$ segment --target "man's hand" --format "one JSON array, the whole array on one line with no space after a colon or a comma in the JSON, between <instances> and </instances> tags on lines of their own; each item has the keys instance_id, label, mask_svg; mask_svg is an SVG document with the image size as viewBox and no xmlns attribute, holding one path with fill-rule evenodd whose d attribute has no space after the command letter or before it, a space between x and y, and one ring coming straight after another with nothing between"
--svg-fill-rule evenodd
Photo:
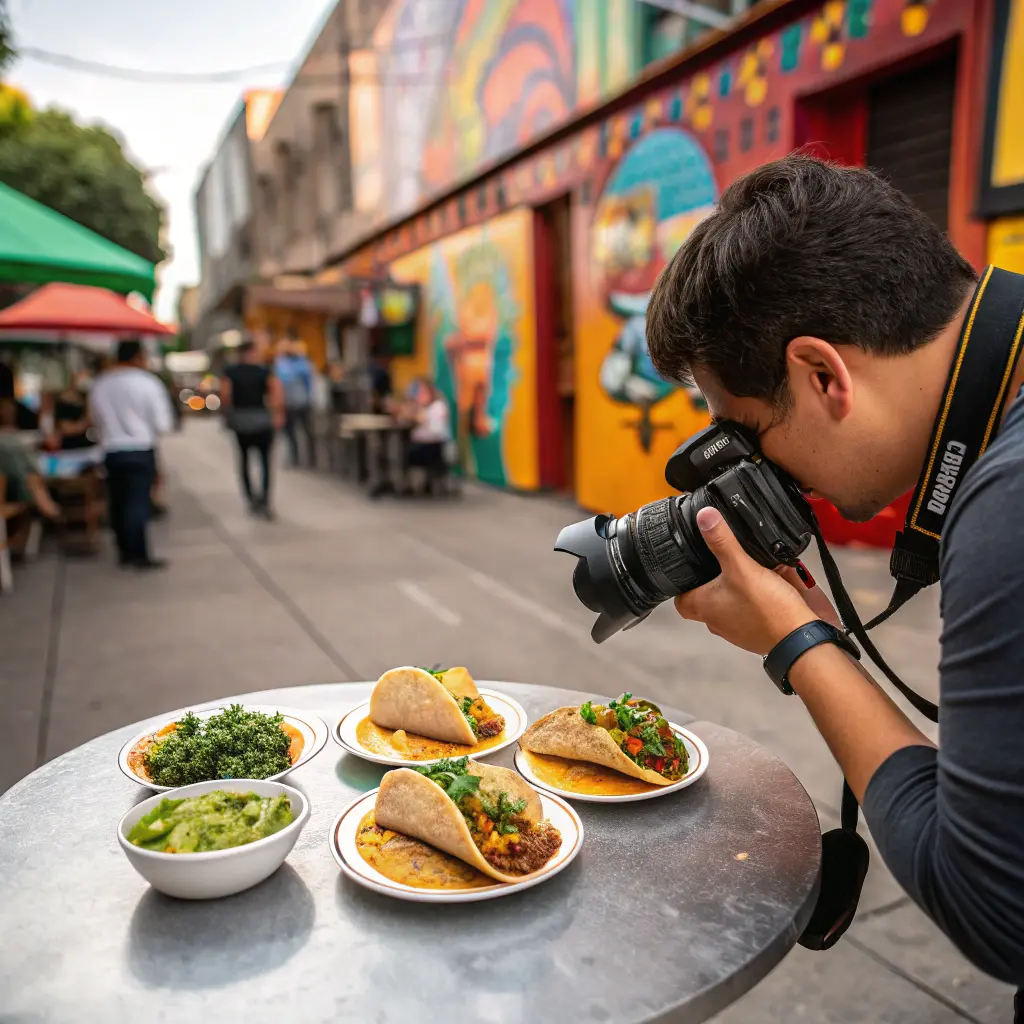
<instances>
[{"instance_id":1,"label":"man's hand","mask_svg":"<svg viewBox=\"0 0 1024 1024\"><path fill-rule=\"evenodd\" d=\"M716 579L697 589L676 597L675 605L681 617L705 623L711 632L748 651L764 655L792 631L820 617L839 625L838 617L825 595L816 587L809 589L802 584L795 570L788 568L780 572L774 572L760 565L745 552L717 509L707 506L697 512L696 521L709 548L723 569Z\"/></svg>"}]
</instances>

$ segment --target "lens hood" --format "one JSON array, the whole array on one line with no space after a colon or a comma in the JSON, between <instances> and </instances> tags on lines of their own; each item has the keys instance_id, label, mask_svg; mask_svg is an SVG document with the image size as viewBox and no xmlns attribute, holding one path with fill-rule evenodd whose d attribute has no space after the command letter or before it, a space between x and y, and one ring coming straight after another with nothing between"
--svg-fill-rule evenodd
<instances>
[{"instance_id":1,"label":"lens hood","mask_svg":"<svg viewBox=\"0 0 1024 1024\"><path fill-rule=\"evenodd\" d=\"M621 629L629 629L647 617L648 612L639 613L631 607L618 581L612 561L611 548L607 541L616 521L612 516L603 514L563 527L557 538L553 550L574 555L578 561L573 573L573 590L583 606L599 614L591 633L594 642L601 643Z\"/></svg>"}]
</instances>

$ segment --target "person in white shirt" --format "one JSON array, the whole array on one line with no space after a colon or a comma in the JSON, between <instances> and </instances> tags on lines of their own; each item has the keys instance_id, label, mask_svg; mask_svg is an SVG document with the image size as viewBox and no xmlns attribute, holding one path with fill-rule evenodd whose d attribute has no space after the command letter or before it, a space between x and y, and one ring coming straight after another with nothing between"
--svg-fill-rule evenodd
<instances>
[{"instance_id":1,"label":"person in white shirt","mask_svg":"<svg viewBox=\"0 0 1024 1024\"><path fill-rule=\"evenodd\" d=\"M165 567L166 561L150 557L147 536L147 526L150 513L150 496L156 472L155 448L158 438L173 429L173 412L167 390L159 379L146 369L141 343L135 339L119 342L116 365L100 376L89 393L90 415L104 450L108 487L109 518L116 537L120 565L145 570Z\"/></svg>"},{"instance_id":2,"label":"person in white shirt","mask_svg":"<svg viewBox=\"0 0 1024 1024\"><path fill-rule=\"evenodd\" d=\"M415 404L413 416L414 424L410 434L410 443L407 454L407 462L410 467L422 468L427 471L428 482L444 473L446 466L446 447L452 439L449 404L444 395L431 380L424 378L417 381L413 400Z\"/></svg>"}]
</instances>

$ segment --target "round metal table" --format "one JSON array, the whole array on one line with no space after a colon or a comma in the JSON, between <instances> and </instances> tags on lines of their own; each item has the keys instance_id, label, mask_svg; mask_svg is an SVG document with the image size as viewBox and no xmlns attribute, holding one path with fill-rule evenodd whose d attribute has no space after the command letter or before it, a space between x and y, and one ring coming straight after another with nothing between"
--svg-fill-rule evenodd
<instances>
[{"instance_id":1,"label":"round metal table","mask_svg":"<svg viewBox=\"0 0 1024 1024\"><path fill-rule=\"evenodd\" d=\"M41 767L0 798L1 1009L5 1020L68 1022L135 1019L270 1022L392 1022L701 1021L731 1003L766 975L790 949L810 916L818 887L820 839L814 805L789 769L776 757L743 735L665 707L669 717L700 735L710 749L710 768L698 784L661 799L620 805L575 804L586 827L585 845L573 865L550 881L502 900L436 907L402 902L369 892L342 878L328 848L328 830L338 811L358 794L377 786L384 769L341 752L334 742L287 779L312 802L312 816L285 866L260 886L228 899L194 903L162 897L135 873L116 844L115 825L127 807L151 794L124 777L117 767L117 750L145 725L134 724L93 740ZM293 687L230 699L313 709L329 724L370 695L370 683ZM553 708L598 696L540 686L492 683L520 701L533 719ZM492 759L511 767L511 747Z\"/></svg>"}]
</instances>

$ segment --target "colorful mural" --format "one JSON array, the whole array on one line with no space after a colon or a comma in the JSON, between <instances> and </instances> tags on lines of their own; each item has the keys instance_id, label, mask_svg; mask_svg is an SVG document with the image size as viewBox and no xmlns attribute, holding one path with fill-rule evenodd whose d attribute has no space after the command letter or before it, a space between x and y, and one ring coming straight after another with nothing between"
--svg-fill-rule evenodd
<instances>
[{"instance_id":1,"label":"colorful mural","mask_svg":"<svg viewBox=\"0 0 1024 1024\"><path fill-rule=\"evenodd\" d=\"M356 208L387 217L412 209L424 197L471 173L476 167L509 153L568 118L580 102L592 102L628 81L638 68L634 0L393 0L375 31L372 49L352 54L350 111Z\"/></svg>"},{"instance_id":2,"label":"colorful mural","mask_svg":"<svg viewBox=\"0 0 1024 1024\"><path fill-rule=\"evenodd\" d=\"M572 282L575 396L574 465L576 499L586 507L620 514L665 494L664 465L676 446L708 421L699 397L659 379L647 356L643 317L651 288L663 265L731 180L805 142L833 141L816 109L884 66L915 60L959 37L962 54L977 53L977 3L958 0L829 0L795 21L781 24L690 71L681 69L677 80L610 109L602 119L480 181L438 207L376 239L369 250L378 272L416 262L415 280L430 279L430 253L441 251L446 259L429 291L445 295L443 269L450 279L447 326L435 328L423 351L439 352L434 333L452 337L450 368L456 352L466 351L470 368L477 357L459 320L459 274L448 246L490 236L508 215L495 216L497 211L519 207L516 239L498 247L519 261L510 294L530 286L531 209L567 192L572 196ZM536 431L558 430L557 415L546 409L543 428L514 419L536 398L521 367L527 330L534 331L532 298L514 301L520 344L512 343L510 401L501 444L507 480L515 486L536 486ZM575 0L570 26L575 36L576 104L589 103L607 87L608 54L617 51L595 17L619 18L626 6L617 0ZM985 263L985 234L973 216L972 199L977 177L966 163L977 159L978 145L954 145L949 214L949 236L977 267ZM981 100L980 75L964 76L957 109L974 110ZM424 139L442 119L434 98L421 101ZM470 422L488 403L462 396L463 421ZM529 468L517 476L509 452L530 452ZM1015 221L1000 238L1002 246L1019 245L1019 225ZM1016 14L1024 0L996 0L997 8ZM420 167L413 153L397 160L409 169ZM496 309L496 300L489 296L480 307ZM445 0L445 4L467 10L461 0ZM487 355L477 377L488 377ZM856 144L844 158L857 160ZM433 364L423 355L423 372Z\"/></svg>"},{"instance_id":3,"label":"colorful mural","mask_svg":"<svg viewBox=\"0 0 1024 1024\"><path fill-rule=\"evenodd\" d=\"M535 490L539 482L534 304L531 274L532 222L529 211L515 211L413 253L391 266L396 280L421 283L422 291L415 355L394 361L393 374L396 388L402 390L417 374L430 374L448 398L462 464L469 475L495 485Z\"/></svg>"},{"instance_id":4,"label":"colorful mural","mask_svg":"<svg viewBox=\"0 0 1024 1024\"><path fill-rule=\"evenodd\" d=\"M651 411L676 388L658 375L648 354L645 324L646 307L658 276L697 222L710 212L719 194L710 162L696 138L682 128L658 128L633 145L615 166L607 180L592 216L591 257L595 288L611 312L622 319L622 326L603 362L600 374L600 386L613 401L633 406L640 413L635 425L641 448L650 452L654 430L671 428L672 423L652 421ZM693 397L704 407L697 391Z\"/></svg>"}]
</instances>

